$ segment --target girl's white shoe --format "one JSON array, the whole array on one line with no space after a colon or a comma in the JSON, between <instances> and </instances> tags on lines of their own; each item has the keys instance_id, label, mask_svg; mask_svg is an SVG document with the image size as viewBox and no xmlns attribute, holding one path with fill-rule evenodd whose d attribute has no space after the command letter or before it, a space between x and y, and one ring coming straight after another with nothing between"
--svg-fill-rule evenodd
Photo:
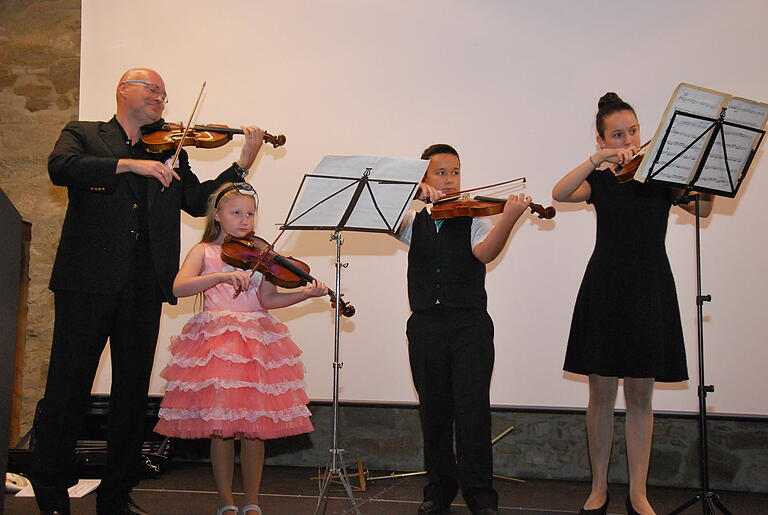
<instances>
[{"instance_id":1,"label":"girl's white shoe","mask_svg":"<svg viewBox=\"0 0 768 515\"><path fill-rule=\"evenodd\" d=\"M254 504L250 504L242 508L239 515L248 515L247 512L252 511L250 512L255 512L257 514L262 515L262 511L259 506Z\"/></svg>"},{"instance_id":2,"label":"girl's white shoe","mask_svg":"<svg viewBox=\"0 0 768 515\"><path fill-rule=\"evenodd\" d=\"M12 493L18 492L26 487L30 484L29 480L22 476L14 473L7 472L6 475L5 487L5 491Z\"/></svg>"},{"instance_id":3,"label":"girl's white shoe","mask_svg":"<svg viewBox=\"0 0 768 515\"><path fill-rule=\"evenodd\" d=\"M230 510L235 512L236 515L240 513L238 507L233 505L228 505L222 507L217 510L217 515L224 515L225 512Z\"/></svg>"}]
</instances>

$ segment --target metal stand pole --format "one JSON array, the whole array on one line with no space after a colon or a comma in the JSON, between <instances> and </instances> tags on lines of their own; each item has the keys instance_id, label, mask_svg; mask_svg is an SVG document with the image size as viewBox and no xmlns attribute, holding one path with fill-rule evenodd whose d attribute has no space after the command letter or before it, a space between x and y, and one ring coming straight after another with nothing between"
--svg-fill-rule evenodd
<instances>
[{"instance_id":1,"label":"metal stand pole","mask_svg":"<svg viewBox=\"0 0 768 515\"><path fill-rule=\"evenodd\" d=\"M314 514L324 513L327 506L328 490L332 477L338 476L345 489L355 514L360 514L352 490L343 460L342 454L345 449L338 448L338 410L339 372L343 365L339 360L340 312L340 302L336 302L335 311L335 325L333 371L333 394L332 447L329 451L330 455L320 490L316 508ZM348 266L341 263L341 247L343 240L340 232L336 231L330 238L337 242L336 265L336 282L335 287L340 301L341 289L340 281L341 277L341 268Z\"/></svg>"},{"instance_id":2,"label":"metal stand pole","mask_svg":"<svg viewBox=\"0 0 768 515\"><path fill-rule=\"evenodd\" d=\"M696 239L697 291L696 301L697 305L698 364L699 381L698 386L699 408L699 436L700 458L701 492L670 513L672 515L680 513L699 501L702 501L702 514L707 515L714 515L716 508L726 515L731 515L730 511L720 502L718 494L710 491L709 484L707 429L706 400L707 393L714 392L714 386L705 384L703 333L703 303L711 301L711 295L702 295L701 288L701 254L700 231L700 194L689 195L695 201Z\"/></svg>"}]
</instances>

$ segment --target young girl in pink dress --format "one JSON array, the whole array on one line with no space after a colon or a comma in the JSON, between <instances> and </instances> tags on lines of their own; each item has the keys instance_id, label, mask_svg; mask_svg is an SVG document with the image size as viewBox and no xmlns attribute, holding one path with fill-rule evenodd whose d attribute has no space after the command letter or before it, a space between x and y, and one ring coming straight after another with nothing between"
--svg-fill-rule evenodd
<instances>
[{"instance_id":1,"label":"young girl in pink dress","mask_svg":"<svg viewBox=\"0 0 768 515\"><path fill-rule=\"evenodd\" d=\"M164 435L181 438L210 438L212 470L222 505L216 515L256 515L262 513L258 501L264 456L264 440L311 432L310 413L306 406L308 399L304 387L301 351L291 338L286 326L270 314L267 309L289 306L307 299L327 294L327 286L317 281L300 291L280 292L257 271L253 275L225 264L220 257L222 243L226 234L243 238L253 231L257 205L254 189L247 183L227 183L215 192L209 201L206 227L202 240L190 250L175 279L173 289L175 296L182 297L203 293L203 311L195 315L171 341L172 359L161 374L168 382L155 431ZM246 504L241 511L235 506L232 491L235 439L241 440L241 464Z\"/></svg>"}]
</instances>

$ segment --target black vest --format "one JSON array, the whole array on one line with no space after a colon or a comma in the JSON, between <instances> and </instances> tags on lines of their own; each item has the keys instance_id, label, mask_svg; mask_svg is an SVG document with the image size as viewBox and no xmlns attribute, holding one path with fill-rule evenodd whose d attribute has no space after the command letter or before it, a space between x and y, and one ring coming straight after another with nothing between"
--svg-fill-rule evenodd
<instances>
[{"instance_id":1,"label":"black vest","mask_svg":"<svg viewBox=\"0 0 768 515\"><path fill-rule=\"evenodd\" d=\"M416 214L413 222L411 242L408 257L408 291L411 310L427 309L434 306L437 301L442 305L449 307L486 309L487 297L484 285L486 269L485 264L476 259L472 253L471 236L472 217L461 217L445 220L438 232L429 213L425 209Z\"/></svg>"}]
</instances>

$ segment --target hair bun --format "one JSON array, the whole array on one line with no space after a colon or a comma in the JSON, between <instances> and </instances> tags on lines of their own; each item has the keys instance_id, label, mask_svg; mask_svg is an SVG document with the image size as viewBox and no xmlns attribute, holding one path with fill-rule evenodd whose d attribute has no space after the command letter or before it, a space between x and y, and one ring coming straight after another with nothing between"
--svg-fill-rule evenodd
<instances>
[{"instance_id":1,"label":"hair bun","mask_svg":"<svg viewBox=\"0 0 768 515\"><path fill-rule=\"evenodd\" d=\"M626 103L614 92L607 92L599 99L598 104L598 109L602 109L605 106L612 104L621 104Z\"/></svg>"}]
</instances>

